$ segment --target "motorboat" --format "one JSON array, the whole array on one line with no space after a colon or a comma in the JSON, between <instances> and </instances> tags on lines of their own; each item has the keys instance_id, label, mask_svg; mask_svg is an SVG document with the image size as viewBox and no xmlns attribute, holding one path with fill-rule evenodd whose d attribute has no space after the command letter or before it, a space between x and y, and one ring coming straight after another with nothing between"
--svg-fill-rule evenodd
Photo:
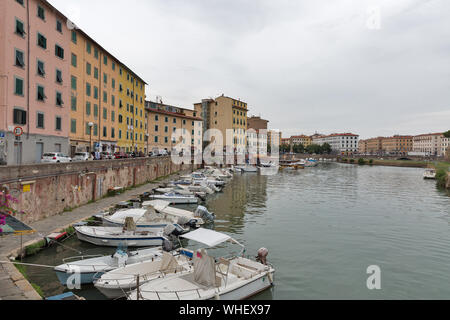
<instances>
[{"instance_id":1,"label":"motorboat","mask_svg":"<svg viewBox=\"0 0 450 320\"><path fill-rule=\"evenodd\" d=\"M152 206L147 206L140 209L133 209L118 211L111 215L102 215L103 222L103 226L120 227L124 226L127 218L132 218L137 228L150 229L157 229L161 230L172 224L180 231L184 230L181 225L187 224L185 220L178 220L174 218L168 218L167 216L159 214Z\"/></svg>"},{"instance_id":2,"label":"motorboat","mask_svg":"<svg viewBox=\"0 0 450 320\"><path fill-rule=\"evenodd\" d=\"M215 219L214 213L209 212L206 208L202 206L198 206L194 212L170 206L170 202L161 200L153 200L149 201L145 201L143 204L143 207L153 207L158 213L163 214L166 219L175 219L180 222L188 221L190 225L193 221L198 227L206 222L204 221L211 221Z\"/></svg>"},{"instance_id":3,"label":"motorboat","mask_svg":"<svg viewBox=\"0 0 450 320\"><path fill-rule=\"evenodd\" d=\"M198 199L196 196L190 195L184 195L174 192L167 192L169 193L160 194L156 194L149 196L149 199L156 200L163 200L173 204L194 204L198 203Z\"/></svg>"},{"instance_id":4,"label":"motorboat","mask_svg":"<svg viewBox=\"0 0 450 320\"><path fill-rule=\"evenodd\" d=\"M149 228L137 228L132 218L127 218L123 228L117 227L76 226L74 228L79 240L91 243L95 245L102 246L118 247L119 246L136 247L161 246L164 240L168 240L168 236L172 233L183 233L185 230L177 230L175 226L170 225L163 229ZM170 229L171 233L166 232L166 228Z\"/></svg>"},{"instance_id":5,"label":"motorboat","mask_svg":"<svg viewBox=\"0 0 450 320\"><path fill-rule=\"evenodd\" d=\"M237 300L248 298L273 286L275 269L265 261L269 250L262 248L258 251L259 262L243 257L244 246L228 235L211 230L201 228L186 234L181 237L206 245L209 249L229 242L239 245L242 249L240 254L216 258L209 255L206 249L202 248L194 251L192 264L192 268L186 268L176 273L164 274L141 285L127 294L128 300L206 300L210 299Z\"/></svg>"},{"instance_id":6,"label":"motorboat","mask_svg":"<svg viewBox=\"0 0 450 320\"><path fill-rule=\"evenodd\" d=\"M434 169L426 169L424 173L423 174L423 178L426 179L436 179L436 170Z\"/></svg>"},{"instance_id":7,"label":"motorboat","mask_svg":"<svg viewBox=\"0 0 450 320\"><path fill-rule=\"evenodd\" d=\"M262 175L271 175L276 174L279 170L279 166L271 162L267 163L261 163L259 167L258 165L258 169Z\"/></svg>"},{"instance_id":8,"label":"motorboat","mask_svg":"<svg viewBox=\"0 0 450 320\"><path fill-rule=\"evenodd\" d=\"M104 295L110 299L115 299L125 297L127 292L133 290L138 286L162 277L173 274L185 272L192 268L190 261L192 257L193 253L185 249L171 252L163 252L162 255L158 256L153 259L133 264L127 265L106 273L94 281L94 286Z\"/></svg>"},{"instance_id":9,"label":"motorboat","mask_svg":"<svg viewBox=\"0 0 450 320\"><path fill-rule=\"evenodd\" d=\"M246 166L241 166L241 172L248 173L256 173L258 172L258 168L256 166L250 165L244 165Z\"/></svg>"},{"instance_id":10,"label":"motorboat","mask_svg":"<svg viewBox=\"0 0 450 320\"><path fill-rule=\"evenodd\" d=\"M72 284L77 282L80 284L88 284L93 282L95 278L99 277L105 273L129 264L133 264L146 261L162 255L162 247L144 249L135 251L127 252L120 247L119 247L114 254L102 256L103 255L77 256L63 259L63 264L56 266L54 269L59 280L62 285ZM78 280L75 275L79 276Z\"/></svg>"}]
</instances>

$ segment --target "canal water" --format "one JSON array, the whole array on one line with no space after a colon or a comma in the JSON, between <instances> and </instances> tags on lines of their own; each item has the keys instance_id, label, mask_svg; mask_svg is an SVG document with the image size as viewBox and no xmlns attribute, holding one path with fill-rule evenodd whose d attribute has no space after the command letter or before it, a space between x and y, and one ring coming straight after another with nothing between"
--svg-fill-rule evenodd
<instances>
[{"instance_id":1,"label":"canal water","mask_svg":"<svg viewBox=\"0 0 450 320\"><path fill-rule=\"evenodd\" d=\"M217 218L213 226L215 230L228 233L247 246L247 254L255 255L260 246L269 249L268 261L276 268L275 287L258 295L253 299L450 299L450 196L436 188L436 182L422 179L423 169L373 166L361 166L327 163L314 168L295 171L285 171L273 176L263 176L253 173L237 174L221 193L212 196L205 202L208 209L216 214ZM60 285L54 272L50 269L28 267L27 271L31 281L39 285L47 296L59 294L67 290ZM69 248L53 247L25 260L26 262L59 265L62 258L78 255ZM65 246L81 251L85 254L112 253L114 249L100 248L79 241L74 237L64 242ZM374 265L380 268L381 290L369 290L366 283L369 276L367 268ZM102 295L91 285L76 292L87 299L103 299Z\"/></svg>"}]
</instances>

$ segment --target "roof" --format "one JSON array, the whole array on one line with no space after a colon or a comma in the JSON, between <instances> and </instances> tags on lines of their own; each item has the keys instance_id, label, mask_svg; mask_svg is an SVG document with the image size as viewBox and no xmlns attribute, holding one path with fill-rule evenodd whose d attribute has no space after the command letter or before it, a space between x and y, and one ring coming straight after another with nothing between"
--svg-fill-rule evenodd
<instances>
[{"instance_id":1,"label":"roof","mask_svg":"<svg viewBox=\"0 0 450 320\"><path fill-rule=\"evenodd\" d=\"M324 135L317 138L323 138L339 136L354 136L358 137L359 135L351 133L335 133L328 135Z\"/></svg>"},{"instance_id":2,"label":"roof","mask_svg":"<svg viewBox=\"0 0 450 320\"><path fill-rule=\"evenodd\" d=\"M181 235L181 237L198 242L202 243L208 246L209 247L213 247L218 245L231 239L231 237L225 234L211 230L202 228L200 228L196 230L183 235Z\"/></svg>"},{"instance_id":3,"label":"roof","mask_svg":"<svg viewBox=\"0 0 450 320\"><path fill-rule=\"evenodd\" d=\"M426 134L422 134L414 136L414 137L429 136L433 136L437 135L439 136L444 134L442 133L430 133Z\"/></svg>"}]
</instances>

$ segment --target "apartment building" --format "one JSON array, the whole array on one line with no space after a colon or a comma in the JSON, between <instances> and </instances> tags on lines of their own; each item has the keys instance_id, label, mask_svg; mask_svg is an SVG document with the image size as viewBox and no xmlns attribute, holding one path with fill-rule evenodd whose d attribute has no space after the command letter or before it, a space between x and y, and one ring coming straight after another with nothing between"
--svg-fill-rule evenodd
<instances>
[{"instance_id":1,"label":"apartment building","mask_svg":"<svg viewBox=\"0 0 450 320\"><path fill-rule=\"evenodd\" d=\"M197 111L164 104L160 102L146 101L145 106L147 117L148 136L147 147L150 152L156 148L160 150L163 149L173 152L177 145L181 146L185 148L190 148L193 155L202 152L203 120L199 115Z\"/></svg>"},{"instance_id":2,"label":"apartment building","mask_svg":"<svg viewBox=\"0 0 450 320\"><path fill-rule=\"evenodd\" d=\"M67 19L45 0L2 0L0 4L0 140L0 163L11 165L16 164L26 164L40 162L44 152L62 152L67 154L69 150L68 134L69 130L70 86L70 40L71 32L67 26Z\"/></svg>"},{"instance_id":3,"label":"apartment building","mask_svg":"<svg viewBox=\"0 0 450 320\"><path fill-rule=\"evenodd\" d=\"M330 145L333 152L341 154L346 154L346 155L358 152L358 144L359 136L355 134L349 133L334 133L334 134L322 136L313 139L313 143L316 144L322 145L326 143Z\"/></svg>"},{"instance_id":4,"label":"apartment building","mask_svg":"<svg viewBox=\"0 0 450 320\"><path fill-rule=\"evenodd\" d=\"M382 153L390 155L408 155L408 153L412 151L413 145L413 138L414 137L410 136L395 135L391 137L387 137L382 139Z\"/></svg>"},{"instance_id":5,"label":"apartment building","mask_svg":"<svg viewBox=\"0 0 450 320\"><path fill-rule=\"evenodd\" d=\"M372 155L381 155L383 152L383 141L384 137L377 137L373 138L370 138L365 140L366 144L366 153Z\"/></svg>"},{"instance_id":6,"label":"apartment building","mask_svg":"<svg viewBox=\"0 0 450 320\"><path fill-rule=\"evenodd\" d=\"M247 148L250 152L251 149L253 153L262 154L267 154L268 130L268 125L269 121L261 118L260 116L252 116L247 119Z\"/></svg>"},{"instance_id":7,"label":"apartment building","mask_svg":"<svg viewBox=\"0 0 450 320\"><path fill-rule=\"evenodd\" d=\"M444 137L444 135L441 139L441 155L446 157L449 158L450 158L450 138Z\"/></svg>"},{"instance_id":8,"label":"apartment building","mask_svg":"<svg viewBox=\"0 0 450 320\"><path fill-rule=\"evenodd\" d=\"M442 133L430 133L428 134L424 134L418 135L413 137L412 146L412 151L415 153L419 153L424 155L433 156L442 156L442 138L444 137Z\"/></svg>"},{"instance_id":9,"label":"apartment building","mask_svg":"<svg viewBox=\"0 0 450 320\"><path fill-rule=\"evenodd\" d=\"M118 91L119 100L118 115L118 129L119 133L118 138L118 146L120 151L125 152L139 152L148 153L147 143L149 138L147 131L148 126L145 109L145 85L148 84L123 64L119 65Z\"/></svg>"},{"instance_id":10,"label":"apartment building","mask_svg":"<svg viewBox=\"0 0 450 320\"><path fill-rule=\"evenodd\" d=\"M359 140L358 147L358 153L364 155L368 154L367 144L367 140Z\"/></svg>"},{"instance_id":11,"label":"apartment building","mask_svg":"<svg viewBox=\"0 0 450 320\"><path fill-rule=\"evenodd\" d=\"M233 148L235 152L240 153L245 152L247 144L246 136L248 105L244 102L237 99L222 95L214 99L203 99L202 102L194 104L194 108L197 113L203 120L203 131L206 132L211 129L215 129L219 130L222 136L222 145L224 148L228 145ZM208 135L204 136L204 144L210 140L217 141L211 136ZM229 134L227 137L227 130ZM221 144L218 140L217 143Z\"/></svg>"},{"instance_id":12,"label":"apartment building","mask_svg":"<svg viewBox=\"0 0 450 320\"><path fill-rule=\"evenodd\" d=\"M290 139L290 144L293 145L300 145L300 144L306 147L312 144L312 139L310 136L302 135L299 135L295 136L291 136Z\"/></svg>"},{"instance_id":13,"label":"apartment building","mask_svg":"<svg viewBox=\"0 0 450 320\"><path fill-rule=\"evenodd\" d=\"M276 142L275 137L278 137L278 145L279 147L282 143L282 132L278 131L280 130L275 130L271 129L269 131L268 129L267 135L268 145L275 144Z\"/></svg>"}]
</instances>

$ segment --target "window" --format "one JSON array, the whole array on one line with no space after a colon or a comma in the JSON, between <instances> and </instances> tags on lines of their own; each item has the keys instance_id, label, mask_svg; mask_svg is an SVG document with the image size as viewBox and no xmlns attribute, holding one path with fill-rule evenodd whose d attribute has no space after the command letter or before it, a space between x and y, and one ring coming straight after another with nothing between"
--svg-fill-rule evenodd
<instances>
[{"instance_id":1,"label":"window","mask_svg":"<svg viewBox=\"0 0 450 320\"><path fill-rule=\"evenodd\" d=\"M87 75L91 75L91 64L87 62L86 65L86 71Z\"/></svg>"},{"instance_id":2,"label":"window","mask_svg":"<svg viewBox=\"0 0 450 320\"><path fill-rule=\"evenodd\" d=\"M26 123L26 111L20 109L16 109L16 107L13 111L13 120L14 124L23 125L27 124Z\"/></svg>"},{"instance_id":3,"label":"window","mask_svg":"<svg viewBox=\"0 0 450 320\"><path fill-rule=\"evenodd\" d=\"M98 79L98 68L94 67L94 78L97 79Z\"/></svg>"},{"instance_id":4,"label":"window","mask_svg":"<svg viewBox=\"0 0 450 320\"><path fill-rule=\"evenodd\" d=\"M24 6L24 0L16 0L16 2L17 2L23 6Z\"/></svg>"},{"instance_id":5,"label":"window","mask_svg":"<svg viewBox=\"0 0 450 320\"><path fill-rule=\"evenodd\" d=\"M56 115L55 121L56 119L55 123L56 121L55 126L55 130L59 130L58 131L62 130L62 124L61 117L57 116Z\"/></svg>"},{"instance_id":6,"label":"window","mask_svg":"<svg viewBox=\"0 0 450 320\"><path fill-rule=\"evenodd\" d=\"M115 122L115 112L113 111L111 111L111 121L114 122Z\"/></svg>"},{"instance_id":7,"label":"window","mask_svg":"<svg viewBox=\"0 0 450 320\"><path fill-rule=\"evenodd\" d=\"M90 42L87 42L86 46L86 50L88 54L91 54L91 46Z\"/></svg>"},{"instance_id":8,"label":"window","mask_svg":"<svg viewBox=\"0 0 450 320\"><path fill-rule=\"evenodd\" d=\"M61 70L56 69L56 82L60 84L62 84L63 80L62 79L62 74Z\"/></svg>"},{"instance_id":9,"label":"window","mask_svg":"<svg viewBox=\"0 0 450 320\"><path fill-rule=\"evenodd\" d=\"M88 83L86 83L86 95L90 97L91 95L91 85Z\"/></svg>"},{"instance_id":10,"label":"window","mask_svg":"<svg viewBox=\"0 0 450 320\"><path fill-rule=\"evenodd\" d=\"M167 142L168 144L168 137L165 137L164 139L166 144Z\"/></svg>"},{"instance_id":11,"label":"window","mask_svg":"<svg viewBox=\"0 0 450 320\"><path fill-rule=\"evenodd\" d=\"M99 53L97 48L94 48L94 56L97 60L98 59Z\"/></svg>"},{"instance_id":12,"label":"window","mask_svg":"<svg viewBox=\"0 0 450 320\"><path fill-rule=\"evenodd\" d=\"M168 121L168 117L165 117L165 121L167 124Z\"/></svg>"},{"instance_id":13,"label":"window","mask_svg":"<svg viewBox=\"0 0 450 320\"><path fill-rule=\"evenodd\" d=\"M107 109L105 108L103 108L103 119L107 120Z\"/></svg>"},{"instance_id":14,"label":"window","mask_svg":"<svg viewBox=\"0 0 450 320\"><path fill-rule=\"evenodd\" d=\"M44 62L43 62L39 60L37 62L37 74L40 76L44 77L45 75L45 67Z\"/></svg>"},{"instance_id":15,"label":"window","mask_svg":"<svg viewBox=\"0 0 450 320\"><path fill-rule=\"evenodd\" d=\"M76 55L72 53L71 58L71 63L73 67L77 67L77 57Z\"/></svg>"},{"instance_id":16,"label":"window","mask_svg":"<svg viewBox=\"0 0 450 320\"><path fill-rule=\"evenodd\" d=\"M44 128L44 114L40 112L38 112L37 115L37 120L36 127L39 128Z\"/></svg>"},{"instance_id":17,"label":"window","mask_svg":"<svg viewBox=\"0 0 450 320\"><path fill-rule=\"evenodd\" d=\"M176 118L175 119L174 117L173 122L175 125L177 121L176 122Z\"/></svg>"},{"instance_id":18,"label":"window","mask_svg":"<svg viewBox=\"0 0 450 320\"><path fill-rule=\"evenodd\" d=\"M115 89L115 80L113 77L111 81L112 81L112 88Z\"/></svg>"},{"instance_id":19,"label":"window","mask_svg":"<svg viewBox=\"0 0 450 320\"><path fill-rule=\"evenodd\" d=\"M94 88L94 99L98 99L98 89L95 85Z\"/></svg>"},{"instance_id":20,"label":"window","mask_svg":"<svg viewBox=\"0 0 450 320\"><path fill-rule=\"evenodd\" d=\"M119 139L122 139L122 132L119 128Z\"/></svg>"},{"instance_id":21,"label":"window","mask_svg":"<svg viewBox=\"0 0 450 320\"><path fill-rule=\"evenodd\" d=\"M57 91L56 94L56 106L60 106L60 108L63 104L62 95L62 93Z\"/></svg>"},{"instance_id":22,"label":"window","mask_svg":"<svg viewBox=\"0 0 450 320\"><path fill-rule=\"evenodd\" d=\"M94 104L94 117L96 117L97 119L98 115L98 105L96 104Z\"/></svg>"},{"instance_id":23,"label":"window","mask_svg":"<svg viewBox=\"0 0 450 320\"><path fill-rule=\"evenodd\" d=\"M112 70L115 70L115 64L116 63L112 62Z\"/></svg>"},{"instance_id":24,"label":"window","mask_svg":"<svg viewBox=\"0 0 450 320\"><path fill-rule=\"evenodd\" d=\"M64 49L58 45L55 45L55 55L60 58L63 59L64 59Z\"/></svg>"},{"instance_id":25,"label":"window","mask_svg":"<svg viewBox=\"0 0 450 320\"><path fill-rule=\"evenodd\" d=\"M157 144L158 140L158 136L155 136L154 138L154 142L156 142Z\"/></svg>"},{"instance_id":26,"label":"window","mask_svg":"<svg viewBox=\"0 0 450 320\"><path fill-rule=\"evenodd\" d=\"M93 132L94 136L96 136L98 135L98 128L97 124L94 124L94 134Z\"/></svg>"},{"instance_id":27,"label":"window","mask_svg":"<svg viewBox=\"0 0 450 320\"><path fill-rule=\"evenodd\" d=\"M104 73L104 83L107 84L107 74Z\"/></svg>"},{"instance_id":28,"label":"window","mask_svg":"<svg viewBox=\"0 0 450 320\"><path fill-rule=\"evenodd\" d=\"M76 111L77 109L77 98L74 96L72 96L71 99L71 109L72 111Z\"/></svg>"},{"instance_id":29,"label":"window","mask_svg":"<svg viewBox=\"0 0 450 320\"><path fill-rule=\"evenodd\" d=\"M90 115L91 113L91 104L90 102L86 102L86 115Z\"/></svg>"},{"instance_id":30,"label":"window","mask_svg":"<svg viewBox=\"0 0 450 320\"><path fill-rule=\"evenodd\" d=\"M45 96L44 87L38 85L37 88L37 100L40 101L44 101L46 97Z\"/></svg>"},{"instance_id":31,"label":"window","mask_svg":"<svg viewBox=\"0 0 450 320\"><path fill-rule=\"evenodd\" d=\"M24 83L23 79L16 77L15 78L15 91L14 91L16 95L22 96L24 95L23 86Z\"/></svg>"},{"instance_id":32,"label":"window","mask_svg":"<svg viewBox=\"0 0 450 320\"><path fill-rule=\"evenodd\" d=\"M164 131L166 134L168 132L168 128L169 127L165 126Z\"/></svg>"},{"instance_id":33,"label":"window","mask_svg":"<svg viewBox=\"0 0 450 320\"><path fill-rule=\"evenodd\" d=\"M61 33L62 33L62 22L58 20L57 19L56 26L56 30Z\"/></svg>"},{"instance_id":34,"label":"window","mask_svg":"<svg viewBox=\"0 0 450 320\"><path fill-rule=\"evenodd\" d=\"M156 126L155 124L155 132L158 132L158 128L159 129L157 124Z\"/></svg>"},{"instance_id":35,"label":"window","mask_svg":"<svg viewBox=\"0 0 450 320\"><path fill-rule=\"evenodd\" d=\"M23 22L17 19L16 20L16 26L15 33L20 36L23 37L25 36L24 26Z\"/></svg>"},{"instance_id":36,"label":"window","mask_svg":"<svg viewBox=\"0 0 450 320\"><path fill-rule=\"evenodd\" d=\"M119 91L122 92L123 90L122 84L119 84Z\"/></svg>"},{"instance_id":37,"label":"window","mask_svg":"<svg viewBox=\"0 0 450 320\"><path fill-rule=\"evenodd\" d=\"M107 65L107 60L108 62L107 57L107 56L104 56L104 65Z\"/></svg>"},{"instance_id":38,"label":"window","mask_svg":"<svg viewBox=\"0 0 450 320\"><path fill-rule=\"evenodd\" d=\"M119 123L122 123L123 121L123 116L119 114L118 119Z\"/></svg>"},{"instance_id":39,"label":"window","mask_svg":"<svg viewBox=\"0 0 450 320\"><path fill-rule=\"evenodd\" d=\"M76 133L76 119L71 119L71 133Z\"/></svg>"},{"instance_id":40,"label":"window","mask_svg":"<svg viewBox=\"0 0 450 320\"><path fill-rule=\"evenodd\" d=\"M77 78L75 76L71 76L71 87L73 90L77 90Z\"/></svg>"},{"instance_id":41,"label":"window","mask_svg":"<svg viewBox=\"0 0 450 320\"><path fill-rule=\"evenodd\" d=\"M103 102L107 103L107 92L105 91L103 91Z\"/></svg>"},{"instance_id":42,"label":"window","mask_svg":"<svg viewBox=\"0 0 450 320\"><path fill-rule=\"evenodd\" d=\"M113 95L111 95L111 105L114 106L115 106L115 96Z\"/></svg>"},{"instance_id":43,"label":"window","mask_svg":"<svg viewBox=\"0 0 450 320\"><path fill-rule=\"evenodd\" d=\"M37 38L37 45L42 48L45 49L47 48L47 39L42 34L38 33Z\"/></svg>"},{"instance_id":44,"label":"window","mask_svg":"<svg viewBox=\"0 0 450 320\"><path fill-rule=\"evenodd\" d=\"M103 137L107 137L107 127L104 126L103 129Z\"/></svg>"},{"instance_id":45,"label":"window","mask_svg":"<svg viewBox=\"0 0 450 320\"><path fill-rule=\"evenodd\" d=\"M43 7L42 9L42 7L38 5L37 10L37 16L43 20L45 21L45 11Z\"/></svg>"},{"instance_id":46,"label":"window","mask_svg":"<svg viewBox=\"0 0 450 320\"><path fill-rule=\"evenodd\" d=\"M121 99L119 101L119 108L122 108L123 107L123 103Z\"/></svg>"},{"instance_id":47,"label":"window","mask_svg":"<svg viewBox=\"0 0 450 320\"><path fill-rule=\"evenodd\" d=\"M72 30L72 36L71 38L73 43L76 44L77 42L77 35L76 31Z\"/></svg>"},{"instance_id":48,"label":"window","mask_svg":"<svg viewBox=\"0 0 450 320\"><path fill-rule=\"evenodd\" d=\"M158 121L159 119L158 115L155 115L155 121Z\"/></svg>"},{"instance_id":49,"label":"window","mask_svg":"<svg viewBox=\"0 0 450 320\"><path fill-rule=\"evenodd\" d=\"M111 128L111 138L115 138L115 129L113 128Z\"/></svg>"},{"instance_id":50,"label":"window","mask_svg":"<svg viewBox=\"0 0 450 320\"><path fill-rule=\"evenodd\" d=\"M24 59L24 53L21 51L16 49L15 52L15 65L22 68L25 66Z\"/></svg>"}]
</instances>

